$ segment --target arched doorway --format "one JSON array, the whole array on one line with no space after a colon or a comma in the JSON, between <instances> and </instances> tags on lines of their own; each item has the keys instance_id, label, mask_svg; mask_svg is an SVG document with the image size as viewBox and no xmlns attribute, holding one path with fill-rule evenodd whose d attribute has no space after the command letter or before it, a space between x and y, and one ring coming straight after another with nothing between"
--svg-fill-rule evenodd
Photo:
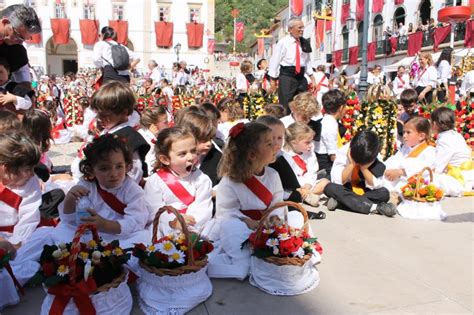
<instances>
[{"instance_id":1,"label":"arched doorway","mask_svg":"<svg viewBox=\"0 0 474 315\"><path fill-rule=\"evenodd\" d=\"M420 19L422 24L428 24L431 17L431 4L430 0L423 0L420 5L420 10L419 8L420 15Z\"/></svg>"},{"instance_id":2,"label":"arched doorway","mask_svg":"<svg viewBox=\"0 0 474 315\"><path fill-rule=\"evenodd\" d=\"M63 75L68 72L72 72L77 73L78 67L78 48L74 40L70 37L68 44L54 44L53 39L51 38L47 41L46 48L46 54L47 74L52 74Z\"/></svg>"},{"instance_id":3,"label":"arched doorway","mask_svg":"<svg viewBox=\"0 0 474 315\"><path fill-rule=\"evenodd\" d=\"M405 10L403 7L398 7L400 8L397 8L394 14L394 21L393 30L397 30L399 27L399 26L401 22L404 26L405 24L405 19L406 15Z\"/></svg>"},{"instance_id":4,"label":"arched doorway","mask_svg":"<svg viewBox=\"0 0 474 315\"><path fill-rule=\"evenodd\" d=\"M349 31L345 25L342 29L343 48L343 60L347 60L348 58L349 37Z\"/></svg>"}]
</instances>

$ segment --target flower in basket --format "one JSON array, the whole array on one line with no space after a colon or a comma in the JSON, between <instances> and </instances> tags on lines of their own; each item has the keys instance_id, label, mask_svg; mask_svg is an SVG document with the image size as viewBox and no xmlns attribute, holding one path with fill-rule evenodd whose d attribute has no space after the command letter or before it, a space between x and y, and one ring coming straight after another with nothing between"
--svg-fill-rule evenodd
<instances>
[{"instance_id":1,"label":"flower in basket","mask_svg":"<svg viewBox=\"0 0 474 315\"><path fill-rule=\"evenodd\" d=\"M405 199L411 199L415 198L417 182L419 186L418 191L419 198L427 202L434 202L439 201L443 198L444 194L443 190L437 187L433 184L423 179L423 177L418 174L413 176L408 179L408 183L404 186L401 189L402 194Z\"/></svg>"},{"instance_id":2,"label":"flower in basket","mask_svg":"<svg viewBox=\"0 0 474 315\"><path fill-rule=\"evenodd\" d=\"M304 230L292 228L288 228L282 225L274 225L269 228L263 229L261 234L259 235L257 231L250 234L249 238L242 243L242 248L249 245L253 251L253 255L263 259L271 256L280 257L294 257L303 258L308 255L311 255L315 252L322 254L322 248L317 239L312 237L306 232Z\"/></svg>"},{"instance_id":3,"label":"flower in basket","mask_svg":"<svg viewBox=\"0 0 474 315\"><path fill-rule=\"evenodd\" d=\"M171 269L180 267L187 264L189 258L187 255L188 243L183 233L174 233L157 240L154 244L147 246L141 243L135 245L133 249L133 255L139 259L143 263L151 267ZM200 238L198 234L190 234L194 260L201 260L205 258L207 254L213 250L213 246L211 242Z\"/></svg>"}]
</instances>

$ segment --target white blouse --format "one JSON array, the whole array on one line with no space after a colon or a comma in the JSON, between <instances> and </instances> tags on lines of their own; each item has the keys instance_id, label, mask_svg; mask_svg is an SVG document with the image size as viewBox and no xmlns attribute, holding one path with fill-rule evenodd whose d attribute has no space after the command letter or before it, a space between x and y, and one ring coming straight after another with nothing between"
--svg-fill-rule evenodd
<instances>
[{"instance_id":1,"label":"white blouse","mask_svg":"<svg viewBox=\"0 0 474 315\"><path fill-rule=\"evenodd\" d=\"M420 69L419 75L415 77L415 82L414 86L416 87L420 86L421 87L425 87L431 84L432 88L436 88L438 75L436 68L434 66L430 66L427 68L422 70Z\"/></svg>"},{"instance_id":2,"label":"white blouse","mask_svg":"<svg viewBox=\"0 0 474 315\"><path fill-rule=\"evenodd\" d=\"M438 138L436 142L436 154L435 169L436 173L444 173L448 165L459 166L465 162L471 160L471 150L462 136L462 135L453 130L448 130L438 134Z\"/></svg>"}]
</instances>

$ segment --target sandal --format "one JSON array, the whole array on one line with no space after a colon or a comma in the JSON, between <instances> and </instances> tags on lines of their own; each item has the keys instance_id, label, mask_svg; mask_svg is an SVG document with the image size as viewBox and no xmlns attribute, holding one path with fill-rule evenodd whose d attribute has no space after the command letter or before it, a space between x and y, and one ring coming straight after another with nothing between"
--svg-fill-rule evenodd
<instances>
[{"instance_id":1,"label":"sandal","mask_svg":"<svg viewBox=\"0 0 474 315\"><path fill-rule=\"evenodd\" d=\"M321 211L317 212L317 213L309 211L307 211L308 215L308 218L311 220L315 219L316 220L322 220L326 218L326 216L325 212Z\"/></svg>"}]
</instances>

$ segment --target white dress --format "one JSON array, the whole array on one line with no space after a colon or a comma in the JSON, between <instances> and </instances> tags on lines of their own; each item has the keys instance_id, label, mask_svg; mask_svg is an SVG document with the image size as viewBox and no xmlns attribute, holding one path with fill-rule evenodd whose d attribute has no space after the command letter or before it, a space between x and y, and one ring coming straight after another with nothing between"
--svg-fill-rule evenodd
<instances>
[{"instance_id":1,"label":"white dress","mask_svg":"<svg viewBox=\"0 0 474 315\"><path fill-rule=\"evenodd\" d=\"M147 165L148 170L148 174L152 174L153 173L153 169L156 163L155 148L156 137L155 136L150 130L141 128L138 131L143 137L150 146L150 149L145 157L145 162Z\"/></svg>"}]
</instances>

